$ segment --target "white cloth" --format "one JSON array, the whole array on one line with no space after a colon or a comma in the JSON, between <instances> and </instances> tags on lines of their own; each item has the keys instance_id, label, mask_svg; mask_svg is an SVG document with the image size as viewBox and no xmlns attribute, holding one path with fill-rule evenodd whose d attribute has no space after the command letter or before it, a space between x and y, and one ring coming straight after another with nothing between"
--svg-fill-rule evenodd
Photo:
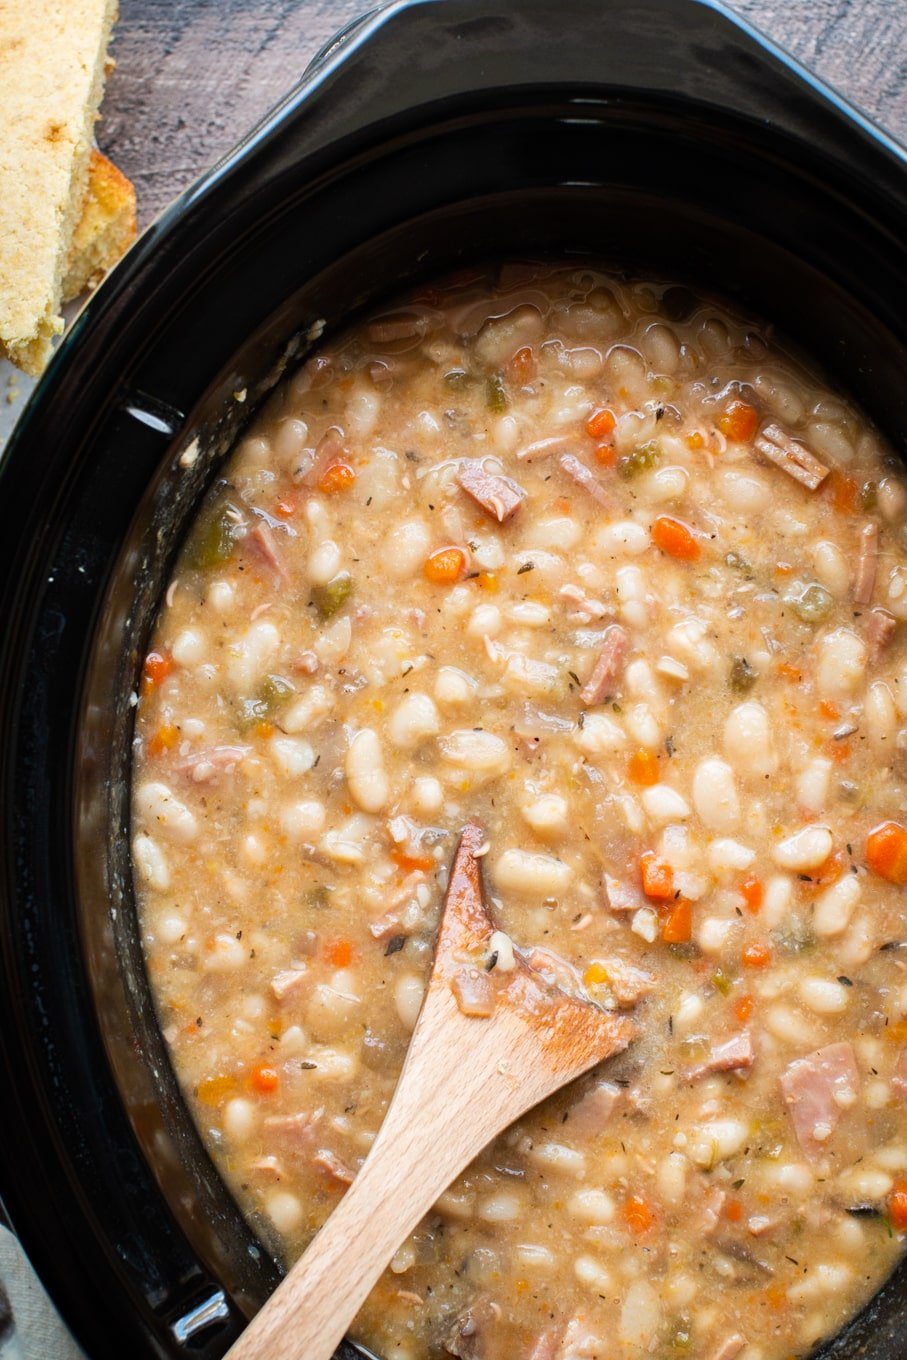
<instances>
[{"instance_id":1,"label":"white cloth","mask_svg":"<svg viewBox=\"0 0 907 1360\"><path fill-rule=\"evenodd\" d=\"M0 1360L86 1360L84 1353L72 1337L28 1261L17 1239L6 1229L0 1227L0 1283L8 1297L12 1313L12 1328L8 1327L0 1338Z\"/></svg>"}]
</instances>

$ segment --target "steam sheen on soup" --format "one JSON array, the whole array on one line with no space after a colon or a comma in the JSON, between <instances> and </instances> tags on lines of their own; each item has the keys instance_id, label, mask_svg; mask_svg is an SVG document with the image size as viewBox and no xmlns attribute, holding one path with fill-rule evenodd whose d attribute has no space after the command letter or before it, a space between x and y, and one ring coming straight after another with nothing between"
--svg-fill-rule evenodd
<instances>
[{"instance_id":1,"label":"steam sheen on soup","mask_svg":"<svg viewBox=\"0 0 907 1360\"><path fill-rule=\"evenodd\" d=\"M487 828L486 884L498 928L483 969L507 969L516 951L551 984L636 1017L641 1036L625 1053L520 1120L469 1166L397 1253L353 1330L385 1360L666 1360L786 1360L838 1329L884 1281L907 1232L907 644L907 495L896 464L864 416L773 341L769 332L675 286L622 280L592 268L509 265L439 283L330 341L275 393L222 470L179 559L144 667L135 738L133 842L148 971L174 1066L207 1148L253 1226L288 1263L299 1254L357 1173L386 1112L420 1006L449 860L461 826L474 816Z\"/></svg>"}]
</instances>

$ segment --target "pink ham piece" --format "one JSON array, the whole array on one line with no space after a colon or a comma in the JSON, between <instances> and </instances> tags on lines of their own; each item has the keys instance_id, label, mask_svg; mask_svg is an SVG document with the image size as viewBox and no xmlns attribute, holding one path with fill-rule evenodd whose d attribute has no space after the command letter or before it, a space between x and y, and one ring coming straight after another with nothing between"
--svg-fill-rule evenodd
<instances>
[{"instance_id":1,"label":"pink ham piece","mask_svg":"<svg viewBox=\"0 0 907 1360\"><path fill-rule=\"evenodd\" d=\"M869 615L867 634L870 662L876 662L885 650L892 638L897 627L897 620L890 612L882 608L874 608Z\"/></svg>"},{"instance_id":2,"label":"pink ham piece","mask_svg":"<svg viewBox=\"0 0 907 1360\"><path fill-rule=\"evenodd\" d=\"M608 499L601 484L591 471L574 454L565 454L559 460L559 465L566 476L590 496L600 505L606 505Z\"/></svg>"},{"instance_id":3,"label":"pink ham piece","mask_svg":"<svg viewBox=\"0 0 907 1360\"><path fill-rule=\"evenodd\" d=\"M603 883L605 902L609 910L616 913L634 912L646 904L640 891L631 884L605 873L603 877Z\"/></svg>"},{"instance_id":4,"label":"pink ham piece","mask_svg":"<svg viewBox=\"0 0 907 1360\"><path fill-rule=\"evenodd\" d=\"M859 1096L860 1080L852 1044L845 1042L829 1045L791 1063L780 1077L782 1097L788 1109L799 1145L808 1158L817 1158L822 1154L843 1112L855 1103Z\"/></svg>"},{"instance_id":5,"label":"pink ham piece","mask_svg":"<svg viewBox=\"0 0 907 1360\"><path fill-rule=\"evenodd\" d=\"M307 971L303 969L295 969L291 968L278 971L270 982L270 990L275 999L281 1004L295 1000L303 989L307 978Z\"/></svg>"},{"instance_id":6,"label":"pink ham piece","mask_svg":"<svg viewBox=\"0 0 907 1360\"><path fill-rule=\"evenodd\" d=\"M856 604L867 605L871 600L875 584L879 554L879 532L877 524L870 521L863 525L860 532L860 545L857 565L853 588L853 599Z\"/></svg>"},{"instance_id":7,"label":"pink ham piece","mask_svg":"<svg viewBox=\"0 0 907 1360\"><path fill-rule=\"evenodd\" d=\"M467 1016L487 1018L494 1013L497 988L488 972L473 966L463 965L451 979L449 984L461 1012Z\"/></svg>"},{"instance_id":8,"label":"pink ham piece","mask_svg":"<svg viewBox=\"0 0 907 1360\"><path fill-rule=\"evenodd\" d=\"M323 1107L312 1111L303 1111L290 1115L270 1116L264 1119L262 1126L265 1146L276 1150L286 1156L309 1156L316 1128L323 1116Z\"/></svg>"},{"instance_id":9,"label":"pink ham piece","mask_svg":"<svg viewBox=\"0 0 907 1360\"><path fill-rule=\"evenodd\" d=\"M272 530L266 523L259 521L248 531L243 540L243 544L267 569L275 584L283 586L287 584L289 579Z\"/></svg>"},{"instance_id":10,"label":"pink ham piece","mask_svg":"<svg viewBox=\"0 0 907 1360\"><path fill-rule=\"evenodd\" d=\"M355 1176L355 1172L339 1157L329 1149L320 1149L313 1158L313 1164L326 1174L337 1185L347 1186L351 1184Z\"/></svg>"},{"instance_id":11,"label":"pink ham piece","mask_svg":"<svg viewBox=\"0 0 907 1360\"><path fill-rule=\"evenodd\" d=\"M627 964L615 957L601 961L607 975L607 985L621 1009L634 1006L646 995L652 992L656 985L656 978L652 974Z\"/></svg>"},{"instance_id":12,"label":"pink ham piece","mask_svg":"<svg viewBox=\"0 0 907 1360\"><path fill-rule=\"evenodd\" d=\"M461 465L458 475L459 485L475 502L499 523L509 520L519 509L526 495L525 490L511 479L485 472L481 460L468 460Z\"/></svg>"},{"instance_id":13,"label":"pink ham piece","mask_svg":"<svg viewBox=\"0 0 907 1360\"><path fill-rule=\"evenodd\" d=\"M606 628L601 649L590 676L580 693L580 699L584 706L588 707L600 704L613 693L616 682L622 674L629 648L629 639L625 630L617 623Z\"/></svg>"},{"instance_id":14,"label":"pink ham piece","mask_svg":"<svg viewBox=\"0 0 907 1360\"><path fill-rule=\"evenodd\" d=\"M891 1089L898 1098L902 1100L907 1099L907 1048L900 1053L895 1065L890 1082Z\"/></svg>"},{"instance_id":15,"label":"pink ham piece","mask_svg":"<svg viewBox=\"0 0 907 1360\"><path fill-rule=\"evenodd\" d=\"M733 1332L726 1336L711 1355L708 1360L733 1360L747 1344L746 1338L741 1333Z\"/></svg>"},{"instance_id":16,"label":"pink ham piece","mask_svg":"<svg viewBox=\"0 0 907 1360\"><path fill-rule=\"evenodd\" d=\"M251 752L252 747L247 745L221 745L190 754L180 761L175 768L179 773L187 775L196 783L210 782L223 774L231 774Z\"/></svg>"},{"instance_id":17,"label":"pink ham piece","mask_svg":"<svg viewBox=\"0 0 907 1360\"><path fill-rule=\"evenodd\" d=\"M560 1349L557 1353L557 1360L606 1360L606 1352L601 1337L582 1316L576 1315L569 1321L563 1336Z\"/></svg>"},{"instance_id":18,"label":"pink ham piece","mask_svg":"<svg viewBox=\"0 0 907 1360\"><path fill-rule=\"evenodd\" d=\"M570 1131L593 1136L600 1133L611 1117L621 1100L623 1093L622 1089L612 1082L602 1081L597 1083L569 1108L567 1122Z\"/></svg>"},{"instance_id":19,"label":"pink ham piece","mask_svg":"<svg viewBox=\"0 0 907 1360\"><path fill-rule=\"evenodd\" d=\"M710 1074L732 1071L747 1070L752 1067L755 1056L750 1031L742 1031L720 1044L712 1045L710 1055L706 1061L688 1073L688 1080L693 1081Z\"/></svg>"}]
</instances>

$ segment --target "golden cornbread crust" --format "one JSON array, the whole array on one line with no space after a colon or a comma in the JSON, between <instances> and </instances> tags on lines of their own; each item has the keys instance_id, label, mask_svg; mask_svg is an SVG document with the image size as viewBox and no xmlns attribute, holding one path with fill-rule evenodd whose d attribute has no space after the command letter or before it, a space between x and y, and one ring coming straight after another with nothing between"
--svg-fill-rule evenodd
<instances>
[{"instance_id":1,"label":"golden cornbread crust","mask_svg":"<svg viewBox=\"0 0 907 1360\"><path fill-rule=\"evenodd\" d=\"M87 181L90 146L105 75L107 46L117 10L116 0L0 0L0 353L31 375L40 374L48 359L53 338L64 327L59 313L63 280L75 227L81 212Z\"/></svg>"},{"instance_id":2,"label":"golden cornbread crust","mask_svg":"<svg viewBox=\"0 0 907 1360\"><path fill-rule=\"evenodd\" d=\"M136 197L133 183L106 157L93 147L89 162L88 185L82 205L82 211L74 232L62 293L64 303L73 299L89 287L94 287L134 241L136 234Z\"/></svg>"}]
</instances>

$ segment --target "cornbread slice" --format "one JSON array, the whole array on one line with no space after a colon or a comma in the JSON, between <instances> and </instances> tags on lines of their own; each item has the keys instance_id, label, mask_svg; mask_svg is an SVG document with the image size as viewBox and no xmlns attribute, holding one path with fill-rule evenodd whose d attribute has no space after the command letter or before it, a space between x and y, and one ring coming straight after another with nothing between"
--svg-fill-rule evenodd
<instances>
[{"instance_id":1,"label":"cornbread slice","mask_svg":"<svg viewBox=\"0 0 907 1360\"><path fill-rule=\"evenodd\" d=\"M86 288L95 286L120 258L136 238L136 196L133 184L106 156L93 147L89 162L88 185L83 202L81 215L75 229L62 290L63 301L67 302L81 294Z\"/></svg>"},{"instance_id":2,"label":"cornbread slice","mask_svg":"<svg viewBox=\"0 0 907 1360\"><path fill-rule=\"evenodd\" d=\"M0 0L0 309L0 352L29 374L39 375L48 360L52 340L63 328L59 313L64 273L85 192L93 127L103 90L107 47L116 13L116 0Z\"/></svg>"}]
</instances>

